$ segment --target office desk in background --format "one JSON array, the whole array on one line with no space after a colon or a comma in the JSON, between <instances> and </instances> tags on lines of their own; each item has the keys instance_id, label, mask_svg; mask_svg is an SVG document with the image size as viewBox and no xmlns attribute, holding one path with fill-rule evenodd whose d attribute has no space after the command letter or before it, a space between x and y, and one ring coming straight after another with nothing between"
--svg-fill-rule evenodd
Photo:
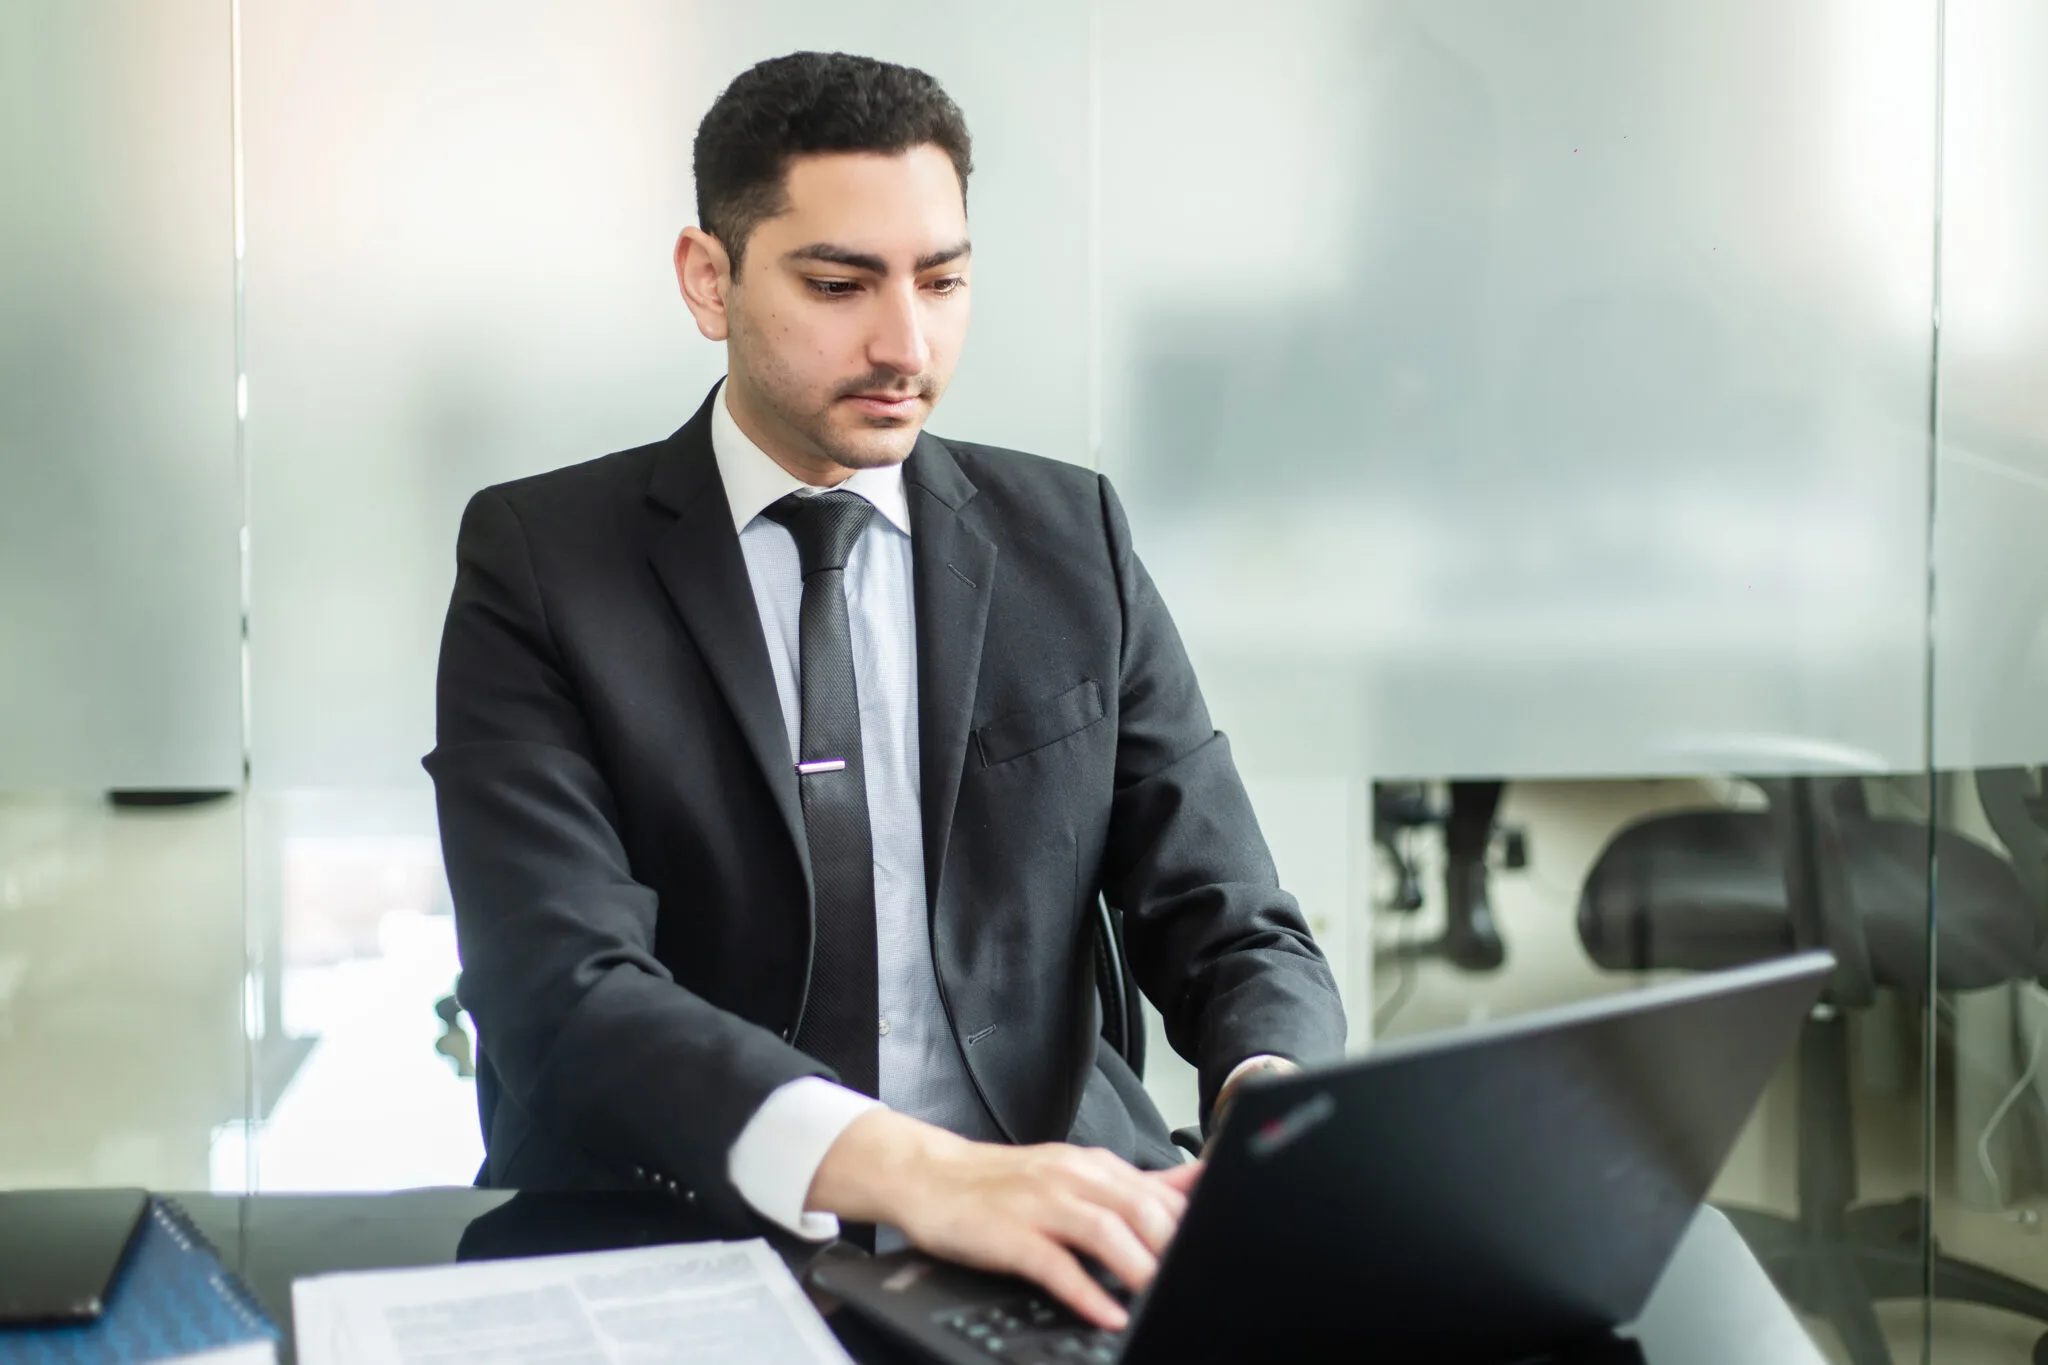
<instances>
[{"instance_id":1,"label":"office desk in background","mask_svg":"<svg viewBox=\"0 0 2048 1365\"><path fill-rule=\"evenodd\" d=\"M435 1188L374 1195L175 1196L287 1334L291 1336L291 1283L298 1277L343 1270L385 1268L760 1235L760 1228L722 1227L683 1212L663 1197L637 1194L522 1194L459 1188ZM1824 1359L1726 1219L1709 1208L1695 1220L1639 1322L1625 1331L1636 1346L1621 1341L1556 1359L1552 1365L1817 1365ZM841 1312L827 1317L851 1354L864 1365L910 1365L910 1359ZM819 1247L779 1236L769 1239L800 1277ZM1247 1311L1273 1311L1273 1305L1247 1305Z\"/></svg>"}]
</instances>

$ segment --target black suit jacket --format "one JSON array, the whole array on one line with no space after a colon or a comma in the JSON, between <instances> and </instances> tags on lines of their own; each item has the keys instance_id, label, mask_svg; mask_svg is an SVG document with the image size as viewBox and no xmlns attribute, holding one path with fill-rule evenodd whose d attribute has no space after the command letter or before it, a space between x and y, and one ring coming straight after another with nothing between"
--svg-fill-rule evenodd
<instances>
[{"instance_id":1,"label":"black suit jacket","mask_svg":"<svg viewBox=\"0 0 2048 1365\"><path fill-rule=\"evenodd\" d=\"M463 964L462 996L483 1047L488 1183L537 1189L654 1183L717 1210L744 1210L725 1174L727 1151L759 1104L784 1082L830 1071L792 1046L808 975L813 897L799 796L762 630L709 439L714 396L669 440L482 491L467 506L439 665L437 746L430 756ZM923 832L934 960L945 1007L979 1093L1004 1133L1018 1143L1082 1136L1143 1160L1165 1134L1127 1074L1098 1063L1089 908L1098 891L1123 911L1130 963L1179 1052L1199 1065L1204 1112L1231 1065L1258 1052L1311 1060L1341 1051L1344 1021L1330 971L1275 872L1222 735L1214 730L1172 621L1131 548L1126 520L1107 482L1089 470L923 434L904 468L912 529Z\"/></svg>"}]
</instances>

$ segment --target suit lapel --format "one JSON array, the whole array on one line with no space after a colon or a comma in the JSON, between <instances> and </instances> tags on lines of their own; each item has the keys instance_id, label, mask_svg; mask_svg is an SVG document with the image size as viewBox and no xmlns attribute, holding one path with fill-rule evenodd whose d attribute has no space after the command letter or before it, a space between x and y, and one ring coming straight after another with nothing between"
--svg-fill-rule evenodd
<instances>
[{"instance_id":1,"label":"suit lapel","mask_svg":"<svg viewBox=\"0 0 2048 1365\"><path fill-rule=\"evenodd\" d=\"M650 555L652 565L732 712L780 811L810 891L812 876L797 781L790 758L789 742L751 584L710 442L710 405L716 398L716 388L695 416L672 437L650 481L649 496L674 513L677 520L658 537Z\"/></svg>"},{"instance_id":2,"label":"suit lapel","mask_svg":"<svg viewBox=\"0 0 2048 1365\"><path fill-rule=\"evenodd\" d=\"M921 802L928 909L935 911L955 807L963 773L996 564L996 547L961 515L977 492L939 438L923 433L904 468L912 529L913 585L918 692Z\"/></svg>"}]
</instances>

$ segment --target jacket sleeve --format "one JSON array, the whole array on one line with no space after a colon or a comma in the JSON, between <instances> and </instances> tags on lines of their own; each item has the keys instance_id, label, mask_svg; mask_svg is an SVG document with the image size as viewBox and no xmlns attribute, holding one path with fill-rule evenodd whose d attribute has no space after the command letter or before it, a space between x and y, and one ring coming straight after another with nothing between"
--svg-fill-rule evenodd
<instances>
[{"instance_id":1,"label":"jacket sleeve","mask_svg":"<svg viewBox=\"0 0 2048 1365\"><path fill-rule=\"evenodd\" d=\"M746 1207L727 1178L727 1153L755 1110L778 1087L801 1076L832 1074L771 1031L737 1017L679 986L654 954L657 895L635 879L583 712L559 655L519 514L500 492L485 489L468 504L459 536L457 576L443 635L437 687L437 746L424 762L435 783L444 858L454 901L463 970L462 997L502 1088L554 1142L581 1152L622 1182L647 1181L729 1214ZM493 1152L493 1179L521 1181L517 1153Z\"/></svg>"},{"instance_id":2,"label":"jacket sleeve","mask_svg":"<svg viewBox=\"0 0 2048 1365\"><path fill-rule=\"evenodd\" d=\"M1109 482L1101 479L1101 507L1122 610L1116 775L1102 875L1105 896L1123 914L1129 956L1140 987L1161 1012L1172 1047L1200 1070L1200 1112L1205 1122L1222 1081L1239 1062L1263 1053L1306 1063L1342 1055L1346 1022L1334 979L1293 897L1283 890L1223 733L1214 729L1181 639L1153 582L1133 551L1127 519Z\"/></svg>"}]
</instances>

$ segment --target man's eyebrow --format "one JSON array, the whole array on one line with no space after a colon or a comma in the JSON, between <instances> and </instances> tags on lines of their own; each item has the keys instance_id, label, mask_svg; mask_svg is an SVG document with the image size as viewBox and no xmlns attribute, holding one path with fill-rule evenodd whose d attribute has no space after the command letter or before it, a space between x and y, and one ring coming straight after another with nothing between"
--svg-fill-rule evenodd
<instances>
[{"instance_id":1,"label":"man's eyebrow","mask_svg":"<svg viewBox=\"0 0 2048 1365\"><path fill-rule=\"evenodd\" d=\"M808 260L840 265L876 274L887 274L886 262L878 255L860 252L828 243L814 243L786 253L784 260Z\"/></svg>"},{"instance_id":2,"label":"man's eyebrow","mask_svg":"<svg viewBox=\"0 0 2048 1365\"><path fill-rule=\"evenodd\" d=\"M853 250L829 243L814 243L788 251L783 259L791 261L807 260L839 265L877 275L887 275L887 262L878 255ZM914 273L919 273L966 256L971 252L971 244L964 240L957 245L921 256L914 264Z\"/></svg>"},{"instance_id":3,"label":"man's eyebrow","mask_svg":"<svg viewBox=\"0 0 2048 1365\"><path fill-rule=\"evenodd\" d=\"M915 272L919 273L964 257L971 253L971 245L966 239L954 246L919 257L915 264Z\"/></svg>"}]
</instances>

